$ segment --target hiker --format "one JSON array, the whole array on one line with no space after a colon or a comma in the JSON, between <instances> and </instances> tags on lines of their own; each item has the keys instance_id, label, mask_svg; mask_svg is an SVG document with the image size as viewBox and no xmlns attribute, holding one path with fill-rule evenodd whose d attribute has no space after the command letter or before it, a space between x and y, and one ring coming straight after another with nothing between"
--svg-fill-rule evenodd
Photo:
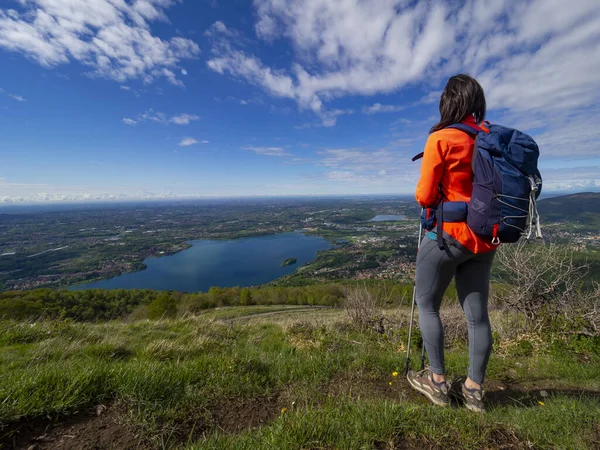
<instances>
[{"instance_id":1,"label":"hiker","mask_svg":"<svg viewBox=\"0 0 600 450\"><path fill-rule=\"evenodd\" d=\"M465 222L440 222L437 227L426 233L420 244L416 262L415 289L421 331L430 366L420 372L408 371L407 378L411 385L435 404L441 406L449 405L449 385L446 379L444 360L444 332L439 313L443 295L454 276L459 301L468 322L469 356L470 365L468 375L457 390L470 410L484 412L482 387L492 346L492 337L488 312L488 299L491 268L497 244L475 234ZM483 124L486 112L486 102L483 90L479 83L469 75L459 74L449 79L440 99L440 121L432 127L424 151L420 177L416 191L416 199L423 208L436 208L441 201L469 202L473 188L472 162L474 151L474 136L449 126L462 123L481 130L487 131Z\"/></svg>"}]
</instances>

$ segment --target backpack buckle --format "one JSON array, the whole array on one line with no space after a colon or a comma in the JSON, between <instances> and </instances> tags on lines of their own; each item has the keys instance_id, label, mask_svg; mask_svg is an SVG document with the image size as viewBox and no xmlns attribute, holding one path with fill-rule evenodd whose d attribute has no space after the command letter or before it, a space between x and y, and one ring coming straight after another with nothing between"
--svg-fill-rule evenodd
<instances>
[{"instance_id":1,"label":"backpack buckle","mask_svg":"<svg viewBox=\"0 0 600 450\"><path fill-rule=\"evenodd\" d=\"M500 240L498 236L499 228L499 224L494 224L493 226L492 235L493 239L492 240L492 244L494 245L498 245L500 244Z\"/></svg>"},{"instance_id":2,"label":"backpack buckle","mask_svg":"<svg viewBox=\"0 0 600 450\"><path fill-rule=\"evenodd\" d=\"M537 176L529 176L528 178L530 182L531 188L531 189L533 192L537 192L539 189L539 185L541 184L541 180L539 180Z\"/></svg>"}]
</instances>

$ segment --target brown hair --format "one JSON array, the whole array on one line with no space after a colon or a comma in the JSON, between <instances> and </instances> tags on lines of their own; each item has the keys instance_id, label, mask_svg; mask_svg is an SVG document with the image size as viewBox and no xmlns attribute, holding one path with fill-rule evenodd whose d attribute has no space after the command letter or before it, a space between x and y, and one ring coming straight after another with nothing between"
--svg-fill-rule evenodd
<instances>
[{"instance_id":1,"label":"brown hair","mask_svg":"<svg viewBox=\"0 0 600 450\"><path fill-rule=\"evenodd\" d=\"M483 90L481 86L475 79L468 75L464 74L460 74L450 78L447 83L442 93L439 106L440 114L440 121L430 129L430 133L443 129L450 125L461 122L469 115L474 115L475 121L479 123L483 122L486 114L486 102Z\"/></svg>"}]
</instances>

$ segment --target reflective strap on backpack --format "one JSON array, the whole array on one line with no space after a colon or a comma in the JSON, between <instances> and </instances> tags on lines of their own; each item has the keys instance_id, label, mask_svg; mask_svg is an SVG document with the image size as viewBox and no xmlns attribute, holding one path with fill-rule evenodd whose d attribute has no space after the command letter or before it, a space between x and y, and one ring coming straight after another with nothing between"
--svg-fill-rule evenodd
<instances>
[{"instance_id":1,"label":"reflective strap on backpack","mask_svg":"<svg viewBox=\"0 0 600 450\"><path fill-rule=\"evenodd\" d=\"M536 238L543 238L541 230L541 226L539 214L537 207L536 199L537 193L539 189L538 185L540 182L533 176L529 176L531 187L529 205L529 231L528 229L527 239L530 238L534 228L535 227Z\"/></svg>"}]
</instances>

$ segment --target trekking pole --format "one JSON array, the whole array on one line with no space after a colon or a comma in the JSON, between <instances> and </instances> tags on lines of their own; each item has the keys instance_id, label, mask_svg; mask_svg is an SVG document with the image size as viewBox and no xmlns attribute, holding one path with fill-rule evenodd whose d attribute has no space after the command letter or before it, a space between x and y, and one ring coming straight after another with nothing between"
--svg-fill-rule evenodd
<instances>
[{"instance_id":1,"label":"trekking pole","mask_svg":"<svg viewBox=\"0 0 600 450\"><path fill-rule=\"evenodd\" d=\"M422 348L421 363L420 370L424 370L425 368L425 349L424 340L422 343Z\"/></svg>"},{"instance_id":2,"label":"trekking pole","mask_svg":"<svg viewBox=\"0 0 600 450\"><path fill-rule=\"evenodd\" d=\"M410 347L412 334L412 330L414 318L414 313L416 301L416 276L415 281L413 287L413 291L411 311L409 330L408 342L407 347L407 353L404 371L404 376L406 376L408 372L410 363ZM422 231L422 227L419 221L419 234L417 246L417 253L421 243ZM424 366L424 352L422 355L422 366Z\"/></svg>"}]
</instances>

